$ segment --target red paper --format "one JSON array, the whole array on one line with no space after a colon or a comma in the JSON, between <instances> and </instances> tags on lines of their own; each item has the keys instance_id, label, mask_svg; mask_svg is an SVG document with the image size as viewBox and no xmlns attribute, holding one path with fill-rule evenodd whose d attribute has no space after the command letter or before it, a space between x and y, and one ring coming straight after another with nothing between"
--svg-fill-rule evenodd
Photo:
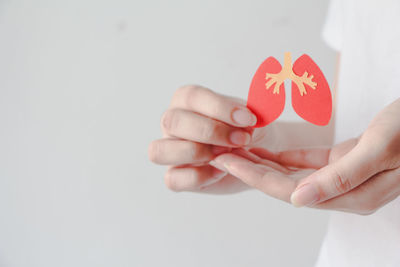
<instances>
[{"instance_id":1,"label":"red paper","mask_svg":"<svg viewBox=\"0 0 400 267\"><path fill-rule=\"evenodd\" d=\"M263 127L267 125L278 118L283 111L285 103L285 88L283 82L280 88L279 93L274 94L272 88L266 91L266 73L279 73L282 68L280 63L273 57L269 57L262 63L256 72L254 76L250 87L248 96L247 107L256 115L257 119L257 124L253 127L257 128L259 127Z\"/></svg>"},{"instance_id":2,"label":"red paper","mask_svg":"<svg viewBox=\"0 0 400 267\"><path fill-rule=\"evenodd\" d=\"M332 111L332 98L329 86L322 72L313 60L307 55L305 54L296 60L293 66L293 71L296 75L301 76L307 71L309 74L314 76L313 79L317 84L315 90L311 89L308 85L304 85L307 93L302 96L300 95L299 90L296 84L292 81L292 105L297 114L305 120L311 123L322 126L328 124L330 120Z\"/></svg>"},{"instance_id":3,"label":"red paper","mask_svg":"<svg viewBox=\"0 0 400 267\"><path fill-rule=\"evenodd\" d=\"M332 110L332 98L329 86L322 72L313 60L307 55L303 55L295 61L294 65L292 66L290 53L285 53L284 64L283 68L275 58L271 57L267 58L260 66L254 76L249 91L247 106L257 117L257 123L253 128L263 127L277 119L283 111L285 103L285 95L284 80L288 79L292 80L292 105L297 114L305 120L317 125L327 125L330 121Z\"/></svg>"}]
</instances>

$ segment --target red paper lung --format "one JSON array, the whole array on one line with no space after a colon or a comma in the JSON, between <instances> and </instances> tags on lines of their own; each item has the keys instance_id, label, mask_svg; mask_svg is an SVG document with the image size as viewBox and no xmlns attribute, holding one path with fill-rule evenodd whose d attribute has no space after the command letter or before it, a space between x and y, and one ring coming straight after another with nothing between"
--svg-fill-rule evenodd
<instances>
[{"instance_id":1,"label":"red paper lung","mask_svg":"<svg viewBox=\"0 0 400 267\"><path fill-rule=\"evenodd\" d=\"M304 54L301 57L297 59L293 65L293 72L298 76L302 76L306 71L309 75L313 75L313 81L317 83L315 90L305 84L306 93L301 95L298 87L295 82L292 82L292 105L296 113L305 120L317 125L323 126L328 124L330 120L332 111L332 98L329 86L322 72L313 60L309 56Z\"/></svg>"},{"instance_id":2,"label":"red paper lung","mask_svg":"<svg viewBox=\"0 0 400 267\"><path fill-rule=\"evenodd\" d=\"M282 68L281 64L273 57L269 57L262 63L256 72L253 78L249 91L247 103L247 107L257 116L257 123L253 128L263 127L267 125L278 118L282 112L284 108L285 102L285 90L283 82L279 89L279 93L273 93L274 85L267 89L266 86L266 74L271 73L275 74L280 72Z\"/></svg>"}]
</instances>

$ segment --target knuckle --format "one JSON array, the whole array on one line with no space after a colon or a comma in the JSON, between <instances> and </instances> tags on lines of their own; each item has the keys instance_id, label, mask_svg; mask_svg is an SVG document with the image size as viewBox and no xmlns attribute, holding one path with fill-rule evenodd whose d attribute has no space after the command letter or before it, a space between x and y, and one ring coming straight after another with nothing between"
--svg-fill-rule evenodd
<instances>
[{"instance_id":1,"label":"knuckle","mask_svg":"<svg viewBox=\"0 0 400 267\"><path fill-rule=\"evenodd\" d=\"M207 102L207 107L220 110L219 104L224 104L219 98L216 93L209 89L201 86L195 85L187 85L178 89L176 95L175 99L179 99L180 102L185 106L191 108L195 108L196 105L204 104L204 102Z\"/></svg>"},{"instance_id":2,"label":"knuckle","mask_svg":"<svg viewBox=\"0 0 400 267\"><path fill-rule=\"evenodd\" d=\"M162 116L161 121L161 125L163 129L167 132L171 132L177 125L179 121L179 119L177 115L177 112L173 110L167 110Z\"/></svg>"},{"instance_id":3,"label":"knuckle","mask_svg":"<svg viewBox=\"0 0 400 267\"><path fill-rule=\"evenodd\" d=\"M204 147L205 146L198 143L190 142L188 142L186 146L186 150L187 156L190 160L194 160L194 161L203 159L205 150Z\"/></svg>"},{"instance_id":4,"label":"knuckle","mask_svg":"<svg viewBox=\"0 0 400 267\"><path fill-rule=\"evenodd\" d=\"M177 192L179 191L179 184L177 183L177 179L174 179L171 170L168 170L165 175L164 180L166 187L172 191Z\"/></svg>"},{"instance_id":5,"label":"knuckle","mask_svg":"<svg viewBox=\"0 0 400 267\"><path fill-rule=\"evenodd\" d=\"M210 111L209 111L212 115L216 117L219 116L225 112L227 112L226 108L225 110L226 104L225 106L226 101L225 101L218 96L214 93L211 92L210 95L209 99L209 103ZM228 110L228 112L231 112L231 110Z\"/></svg>"},{"instance_id":6,"label":"knuckle","mask_svg":"<svg viewBox=\"0 0 400 267\"><path fill-rule=\"evenodd\" d=\"M188 106L192 105L193 101L193 99L196 99L200 93L207 91L209 89L206 89L196 85L185 85L178 89L176 93L176 97L183 99L187 106L188 104Z\"/></svg>"},{"instance_id":7,"label":"knuckle","mask_svg":"<svg viewBox=\"0 0 400 267\"><path fill-rule=\"evenodd\" d=\"M347 176L342 175L336 168L333 168L334 176L333 174L332 185L333 187L336 192L340 194L343 194L349 191L352 187L350 180Z\"/></svg>"},{"instance_id":8,"label":"knuckle","mask_svg":"<svg viewBox=\"0 0 400 267\"><path fill-rule=\"evenodd\" d=\"M382 148L380 155L379 153L378 156L379 154L378 160L383 163L384 168L388 169L392 169L396 168L400 166L400 158L399 153L400 151L395 150L399 150L398 145L388 144Z\"/></svg>"},{"instance_id":9,"label":"knuckle","mask_svg":"<svg viewBox=\"0 0 400 267\"><path fill-rule=\"evenodd\" d=\"M175 95L178 96L185 95L193 91L196 91L199 87L199 86L191 84L187 84L189 85L185 85L180 87L176 90Z\"/></svg>"},{"instance_id":10,"label":"knuckle","mask_svg":"<svg viewBox=\"0 0 400 267\"><path fill-rule=\"evenodd\" d=\"M170 119L169 110L166 111L162 114L160 122L161 122L161 127L165 130L167 130L169 127L169 121Z\"/></svg>"},{"instance_id":11,"label":"knuckle","mask_svg":"<svg viewBox=\"0 0 400 267\"><path fill-rule=\"evenodd\" d=\"M208 123L204 123L201 125L199 127L198 132L199 130L199 135L202 140L208 140L212 139L216 131L217 132L219 130L220 126L218 126L218 123L212 122Z\"/></svg>"},{"instance_id":12,"label":"knuckle","mask_svg":"<svg viewBox=\"0 0 400 267\"><path fill-rule=\"evenodd\" d=\"M329 157L328 162L335 162L340 158L340 154L335 150L331 150L330 154L329 152Z\"/></svg>"}]
</instances>

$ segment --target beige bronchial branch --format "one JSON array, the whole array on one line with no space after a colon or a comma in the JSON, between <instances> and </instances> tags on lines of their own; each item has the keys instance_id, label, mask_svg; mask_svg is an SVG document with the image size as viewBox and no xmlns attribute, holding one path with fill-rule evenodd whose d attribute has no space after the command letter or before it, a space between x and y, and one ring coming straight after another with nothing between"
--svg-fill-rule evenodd
<instances>
[{"instance_id":1,"label":"beige bronchial branch","mask_svg":"<svg viewBox=\"0 0 400 267\"><path fill-rule=\"evenodd\" d=\"M267 73L266 78L267 82L266 85L266 89L270 89L270 88L274 83L275 85L273 90L273 94L279 94L279 90L282 83L284 82L285 78L281 78L280 73L276 74Z\"/></svg>"},{"instance_id":2,"label":"beige bronchial branch","mask_svg":"<svg viewBox=\"0 0 400 267\"><path fill-rule=\"evenodd\" d=\"M279 90L285 79L291 79L297 86L299 90L301 96L307 93L305 86L306 85L315 90L317 85L317 83L311 80L315 77L312 75L308 76L308 73L306 72L301 76L296 75L293 71L292 68L291 56L290 52L286 52L284 56L284 64L282 69L279 73L275 74L269 73L266 74L266 89L270 89L275 84L273 91L273 94L279 94Z\"/></svg>"},{"instance_id":3,"label":"beige bronchial branch","mask_svg":"<svg viewBox=\"0 0 400 267\"><path fill-rule=\"evenodd\" d=\"M308 74L309 73L305 72L304 73L301 77L296 75L292 75L294 76L290 78L297 86L300 92L300 95L303 96L303 94L307 94L307 92L304 85L306 85L305 84L309 86L313 89L315 90L316 88L317 83L312 81L313 75L310 75L308 78Z\"/></svg>"}]
</instances>

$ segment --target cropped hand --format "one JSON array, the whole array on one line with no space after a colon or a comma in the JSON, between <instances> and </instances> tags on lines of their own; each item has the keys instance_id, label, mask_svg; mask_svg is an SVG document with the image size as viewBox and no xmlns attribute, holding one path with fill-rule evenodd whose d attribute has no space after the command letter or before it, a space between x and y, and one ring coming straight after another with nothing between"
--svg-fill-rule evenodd
<instances>
[{"instance_id":1,"label":"cropped hand","mask_svg":"<svg viewBox=\"0 0 400 267\"><path fill-rule=\"evenodd\" d=\"M381 111L374 119L360 138L349 140L330 149L318 149L296 150L274 153L261 148L254 148L249 151L262 158L278 163L287 170L281 171L230 153L217 156L216 161L224 166L231 173L249 185L258 189L269 195L288 202L292 202L295 206L308 206L317 208L332 209L361 214L370 214L400 195L400 122L398 118L400 114L400 99L399 99Z\"/></svg>"},{"instance_id":2,"label":"cropped hand","mask_svg":"<svg viewBox=\"0 0 400 267\"><path fill-rule=\"evenodd\" d=\"M334 199L353 191L358 192L358 198L354 199L363 212L373 212L400 194L400 99L397 100L382 110L372 121L355 146L345 155L336 161L317 171L299 183L291 198L292 202L297 206L310 205L314 205L332 199Z\"/></svg>"},{"instance_id":3,"label":"cropped hand","mask_svg":"<svg viewBox=\"0 0 400 267\"><path fill-rule=\"evenodd\" d=\"M209 164L217 155L230 151L234 148L248 146L252 141L253 130L249 127L256 123L256 117L246 108L245 101L219 94L200 86L184 86L176 91L173 97L169 109L162 115L161 126L164 138L152 142L149 147L149 158L156 163L170 166L165 175L165 183L173 191L207 191L217 193L236 192L248 188L240 180Z\"/></svg>"}]
</instances>

